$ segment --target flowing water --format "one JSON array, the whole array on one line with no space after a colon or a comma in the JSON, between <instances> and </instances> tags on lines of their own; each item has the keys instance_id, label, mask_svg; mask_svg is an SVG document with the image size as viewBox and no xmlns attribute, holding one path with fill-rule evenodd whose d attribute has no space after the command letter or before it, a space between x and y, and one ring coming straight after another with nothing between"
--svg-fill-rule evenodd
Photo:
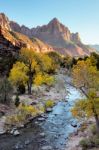
<instances>
[{"instance_id":1,"label":"flowing water","mask_svg":"<svg viewBox=\"0 0 99 150\"><path fill-rule=\"evenodd\" d=\"M43 121L38 120L38 118L34 120L29 124L28 124L26 128L20 130L20 135L16 137L12 135L4 135L0 136L0 150L12 150L16 149L21 150L66 150L66 142L68 139L69 135L77 130L79 124L78 124L76 119L73 118L71 113L70 110L76 100L81 98L82 96L79 90L69 85L68 84L67 88L69 92L69 95L65 98L69 101L67 102L60 102L54 107L52 112L48 114L47 113L47 118ZM72 124L75 126L76 126L76 122L77 123L77 127L76 127L73 127Z\"/></svg>"}]
</instances>

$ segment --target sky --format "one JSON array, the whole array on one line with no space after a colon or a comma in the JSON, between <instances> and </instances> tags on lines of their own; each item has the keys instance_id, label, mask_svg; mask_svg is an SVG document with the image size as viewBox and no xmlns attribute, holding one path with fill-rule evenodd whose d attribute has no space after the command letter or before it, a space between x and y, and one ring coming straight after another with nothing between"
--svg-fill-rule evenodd
<instances>
[{"instance_id":1,"label":"sky","mask_svg":"<svg viewBox=\"0 0 99 150\"><path fill-rule=\"evenodd\" d=\"M26 26L31 28L34 27L41 25L47 24L50 20L56 17L61 22L70 29L71 32L79 32L81 39L85 44L99 44L99 0L0 0L0 12L2 12L6 14L9 18L11 20L15 21L21 25L23 24Z\"/></svg>"}]
</instances>

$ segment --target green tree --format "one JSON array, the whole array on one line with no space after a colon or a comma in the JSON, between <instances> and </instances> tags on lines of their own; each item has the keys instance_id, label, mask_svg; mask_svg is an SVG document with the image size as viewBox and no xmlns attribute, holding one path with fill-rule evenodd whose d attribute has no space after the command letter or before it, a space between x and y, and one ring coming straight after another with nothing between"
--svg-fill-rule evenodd
<instances>
[{"instance_id":1,"label":"green tree","mask_svg":"<svg viewBox=\"0 0 99 150\"><path fill-rule=\"evenodd\" d=\"M6 77L2 78L0 80L0 102L7 104L9 104L11 100L12 92L13 89L10 83Z\"/></svg>"},{"instance_id":2,"label":"green tree","mask_svg":"<svg viewBox=\"0 0 99 150\"><path fill-rule=\"evenodd\" d=\"M91 52L90 59L93 65L97 67L98 71L99 69L99 54L93 52L92 54Z\"/></svg>"}]
</instances>

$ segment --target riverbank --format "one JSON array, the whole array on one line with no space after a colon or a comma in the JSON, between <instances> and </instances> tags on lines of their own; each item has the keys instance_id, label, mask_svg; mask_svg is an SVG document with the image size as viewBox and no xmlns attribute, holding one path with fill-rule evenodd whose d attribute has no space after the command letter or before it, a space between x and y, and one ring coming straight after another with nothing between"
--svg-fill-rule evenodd
<instances>
[{"instance_id":1,"label":"riverbank","mask_svg":"<svg viewBox=\"0 0 99 150\"><path fill-rule=\"evenodd\" d=\"M7 150L19 149L26 150L65 150L66 145L70 134L75 132L77 129L79 125L80 124L75 124L74 126L74 123L77 123L75 119L72 116L71 111L70 113L71 108L75 102L75 101L81 97L81 95L80 91L69 85L66 85L66 90L70 91L69 92L69 93L66 97L66 101L68 102L62 101L58 102L53 108L52 112L48 113L44 116L46 118L44 118L41 116L33 120L23 128L19 129L19 131L20 135L16 136L9 134L0 136L0 143L3 143L0 145L0 149Z\"/></svg>"},{"instance_id":2,"label":"riverbank","mask_svg":"<svg viewBox=\"0 0 99 150\"><path fill-rule=\"evenodd\" d=\"M53 86L40 86L42 87L33 86L32 91L32 95L28 95L28 94L21 95L19 96L20 100L20 102L28 106L34 105L38 107L38 105L45 106L43 105L47 102L46 101L50 100L54 102L54 104L56 104L60 101L65 101L66 99L66 95L68 94L66 88L65 80L63 79L65 79L66 71L65 71L61 69L55 76L55 84L54 82ZM8 122L9 122L6 118L14 114L16 114L17 110L13 104L12 106L8 108L10 109L6 109L6 105L5 107L4 105L5 109L3 110L5 115L2 115L4 116L0 118L0 134L4 134L6 131L5 126L6 124L6 129L9 124ZM13 96L13 101L14 103L15 96ZM27 121L28 123L28 120Z\"/></svg>"},{"instance_id":3,"label":"riverbank","mask_svg":"<svg viewBox=\"0 0 99 150\"><path fill-rule=\"evenodd\" d=\"M81 146L80 145L80 141L83 139L87 138L91 136L91 129L92 125L96 124L95 123L95 121L92 117L91 119L88 119L88 120L83 123L85 124L82 124L80 128L75 132L70 135L68 139L67 145L66 146L66 150L82 150ZM93 149L95 148L91 149L87 149L90 150L98 150L99 148L97 149L98 148Z\"/></svg>"}]
</instances>

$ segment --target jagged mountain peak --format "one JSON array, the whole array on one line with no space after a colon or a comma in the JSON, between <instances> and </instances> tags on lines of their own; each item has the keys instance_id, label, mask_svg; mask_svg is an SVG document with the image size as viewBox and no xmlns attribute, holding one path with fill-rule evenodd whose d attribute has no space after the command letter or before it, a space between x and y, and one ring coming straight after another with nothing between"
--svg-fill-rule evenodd
<instances>
[{"instance_id":1,"label":"jagged mountain peak","mask_svg":"<svg viewBox=\"0 0 99 150\"><path fill-rule=\"evenodd\" d=\"M54 49L55 50L65 55L66 54L68 54L72 56L80 56L89 55L90 53L90 48L86 47L86 45L85 45L81 42L79 33L71 33L68 27L67 27L60 22L57 18L53 18L47 25L39 26L35 28L29 28L24 25L21 26L17 23L13 21L9 21L9 20L4 13L1 13L0 16L0 26L9 31L11 31L12 32L8 32L9 37L13 37L15 45L17 44L15 43L20 43L17 45L24 45L31 48L32 46L34 49L34 44L33 46L34 40L32 41L31 42L30 38L33 39L33 37L37 38L43 42L44 43L42 43L37 40L36 44L35 42L37 48L37 51L41 51L46 52ZM6 38L7 31L6 33L5 31L4 37ZM40 45L38 49L37 45L41 44ZM52 46L47 46L47 44L50 45Z\"/></svg>"},{"instance_id":2,"label":"jagged mountain peak","mask_svg":"<svg viewBox=\"0 0 99 150\"><path fill-rule=\"evenodd\" d=\"M9 19L8 18L4 13L0 13L0 27L3 28L8 29L6 30L11 30L10 25Z\"/></svg>"},{"instance_id":3,"label":"jagged mountain peak","mask_svg":"<svg viewBox=\"0 0 99 150\"><path fill-rule=\"evenodd\" d=\"M60 22L57 18L53 18L49 23L49 24L53 24L51 23L56 24L60 24Z\"/></svg>"}]
</instances>

